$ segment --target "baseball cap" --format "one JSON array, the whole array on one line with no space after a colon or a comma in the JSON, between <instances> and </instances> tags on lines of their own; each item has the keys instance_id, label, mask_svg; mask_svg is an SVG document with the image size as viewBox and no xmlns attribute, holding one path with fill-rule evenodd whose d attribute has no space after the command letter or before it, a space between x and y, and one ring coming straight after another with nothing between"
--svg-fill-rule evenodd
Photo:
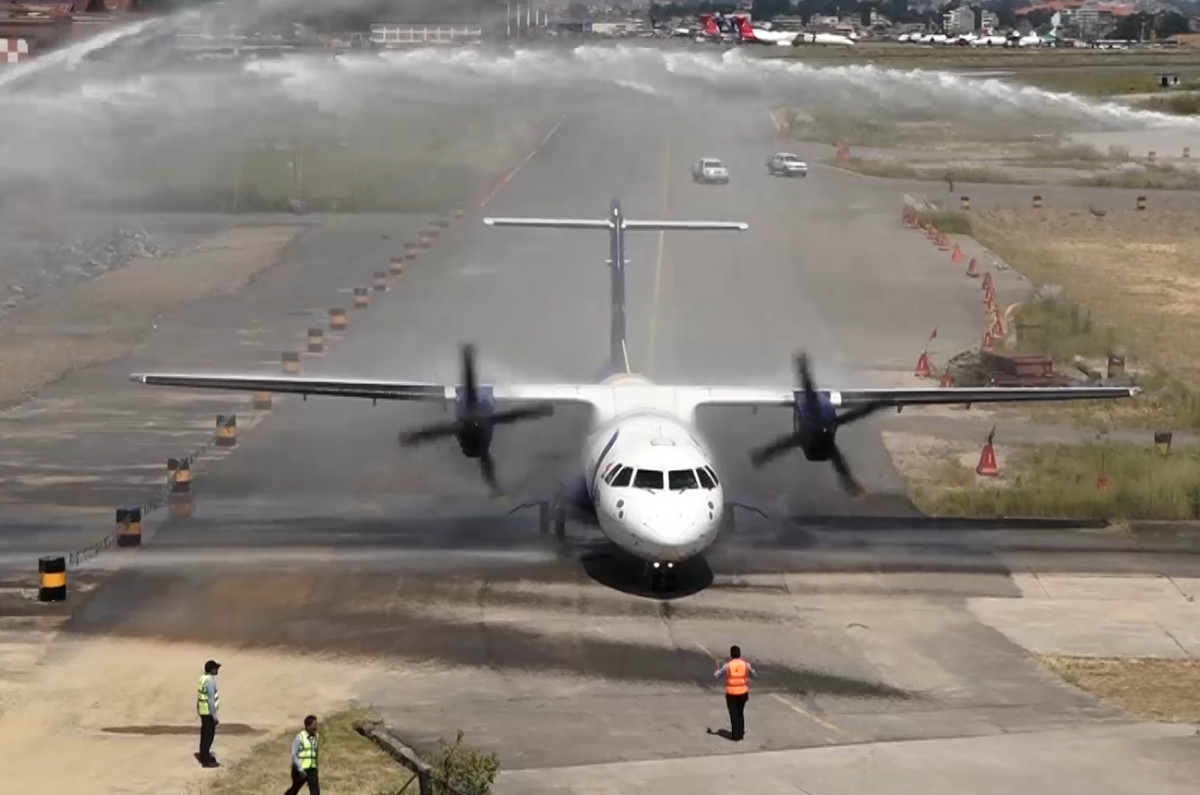
<instances>
[{"instance_id":1,"label":"baseball cap","mask_svg":"<svg viewBox=\"0 0 1200 795\"><path fill-rule=\"evenodd\" d=\"M205 664L204 668L206 672L215 672L221 667L220 663L213 660L208 660Z\"/></svg>"}]
</instances>

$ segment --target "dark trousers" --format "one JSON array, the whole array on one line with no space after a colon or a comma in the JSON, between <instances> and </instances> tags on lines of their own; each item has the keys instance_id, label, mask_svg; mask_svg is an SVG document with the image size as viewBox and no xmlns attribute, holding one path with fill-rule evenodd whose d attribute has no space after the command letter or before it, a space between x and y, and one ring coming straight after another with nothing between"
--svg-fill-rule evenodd
<instances>
[{"instance_id":1,"label":"dark trousers","mask_svg":"<svg viewBox=\"0 0 1200 795\"><path fill-rule=\"evenodd\" d=\"M726 695L726 701L727 707L730 717L732 740L739 741L744 738L745 732L744 713L746 704L748 700L748 693L739 695Z\"/></svg>"},{"instance_id":2,"label":"dark trousers","mask_svg":"<svg viewBox=\"0 0 1200 795\"><path fill-rule=\"evenodd\" d=\"M297 795L302 787L307 783L309 795L320 795L320 789L317 769L313 768L307 771L307 776L296 768L294 764L290 767L292 782L291 786L287 789L284 795Z\"/></svg>"},{"instance_id":3,"label":"dark trousers","mask_svg":"<svg viewBox=\"0 0 1200 795\"><path fill-rule=\"evenodd\" d=\"M201 724L199 750L199 758L202 763L212 759L211 749L215 736L215 724L212 715L201 715Z\"/></svg>"}]
</instances>

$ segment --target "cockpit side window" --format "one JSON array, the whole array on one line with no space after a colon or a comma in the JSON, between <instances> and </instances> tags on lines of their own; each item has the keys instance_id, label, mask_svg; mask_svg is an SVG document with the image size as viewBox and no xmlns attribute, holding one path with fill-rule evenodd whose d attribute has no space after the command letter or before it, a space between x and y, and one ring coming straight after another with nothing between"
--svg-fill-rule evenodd
<instances>
[{"instance_id":1,"label":"cockpit side window","mask_svg":"<svg viewBox=\"0 0 1200 795\"><path fill-rule=\"evenodd\" d=\"M705 468L709 475L712 477L714 484L719 485L720 481L711 466L706 466Z\"/></svg>"},{"instance_id":2,"label":"cockpit side window","mask_svg":"<svg viewBox=\"0 0 1200 795\"><path fill-rule=\"evenodd\" d=\"M684 470L672 470L668 472L668 487L671 491L691 489L698 489L698 484L694 470L688 469Z\"/></svg>"},{"instance_id":3,"label":"cockpit side window","mask_svg":"<svg viewBox=\"0 0 1200 795\"><path fill-rule=\"evenodd\" d=\"M607 470L603 478L605 482L611 485L616 475L622 467L622 465L618 463L613 463Z\"/></svg>"},{"instance_id":4,"label":"cockpit side window","mask_svg":"<svg viewBox=\"0 0 1200 795\"><path fill-rule=\"evenodd\" d=\"M621 466L616 476L612 478L611 485L614 487L625 487L629 486L633 475L633 469L626 466Z\"/></svg>"},{"instance_id":5,"label":"cockpit side window","mask_svg":"<svg viewBox=\"0 0 1200 795\"><path fill-rule=\"evenodd\" d=\"M636 488L659 489L660 491L663 487L663 471L655 470L638 469L634 478L633 485Z\"/></svg>"},{"instance_id":6,"label":"cockpit side window","mask_svg":"<svg viewBox=\"0 0 1200 795\"><path fill-rule=\"evenodd\" d=\"M715 488L715 482L706 469L702 468L695 470L702 487L707 490L711 490Z\"/></svg>"}]
</instances>

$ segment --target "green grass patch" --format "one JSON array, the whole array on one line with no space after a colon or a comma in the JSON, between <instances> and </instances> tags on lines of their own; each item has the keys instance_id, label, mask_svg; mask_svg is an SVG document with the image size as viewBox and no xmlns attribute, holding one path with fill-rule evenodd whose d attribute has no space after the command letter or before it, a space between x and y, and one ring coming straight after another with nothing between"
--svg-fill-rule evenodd
<instances>
[{"instance_id":1,"label":"green grass patch","mask_svg":"<svg viewBox=\"0 0 1200 795\"><path fill-rule=\"evenodd\" d=\"M1188 116L1200 114L1200 92L1189 92L1188 93L1170 94L1159 97L1155 97L1136 103L1138 108L1165 113Z\"/></svg>"},{"instance_id":2,"label":"green grass patch","mask_svg":"<svg viewBox=\"0 0 1200 795\"><path fill-rule=\"evenodd\" d=\"M916 210L915 215L920 222L933 225L936 229L947 234L957 234L970 235L972 230L969 216L965 212L944 210Z\"/></svg>"},{"instance_id":3,"label":"green grass patch","mask_svg":"<svg viewBox=\"0 0 1200 795\"><path fill-rule=\"evenodd\" d=\"M1108 356L1118 348L1117 331L1114 326L1098 324L1093 318L1091 312L1072 302L1058 298L1034 296L1022 302L1012 316L1017 325L1022 350L1045 354L1061 362L1070 362L1074 356L1093 358Z\"/></svg>"},{"instance_id":4,"label":"green grass patch","mask_svg":"<svg viewBox=\"0 0 1200 795\"><path fill-rule=\"evenodd\" d=\"M1200 189L1200 175L1189 170L1177 169L1167 165L1157 164L1146 164L1141 167L1115 170L1097 174L1075 180L1072 184L1079 186L1158 190L1189 190Z\"/></svg>"},{"instance_id":5,"label":"green grass patch","mask_svg":"<svg viewBox=\"0 0 1200 795\"><path fill-rule=\"evenodd\" d=\"M1145 519L1174 520L1200 519L1200 451L1176 446L1165 458L1157 453L1149 436L1145 445L1108 443L1101 441L1080 445L1039 445L1012 448L1005 466L1006 482L979 485L972 469L956 461L945 462L936 486L917 487L913 497L924 512L933 515L981 517L1038 517L1125 520ZM1108 489L1098 488L1098 478L1103 474L1109 477Z\"/></svg>"},{"instance_id":6,"label":"green grass patch","mask_svg":"<svg viewBox=\"0 0 1200 795\"><path fill-rule=\"evenodd\" d=\"M319 765L322 790L341 795L377 795L400 792L412 775L372 742L358 733L354 728L357 723L375 718L370 709L353 709L326 717L318 716L321 720L319 728L320 756ZM292 740L300 729L296 728L255 745L247 756L221 771L213 780L208 792L218 795L258 795L262 793L281 792L291 784L288 772ZM406 792L416 795L415 780Z\"/></svg>"},{"instance_id":7,"label":"green grass patch","mask_svg":"<svg viewBox=\"0 0 1200 795\"><path fill-rule=\"evenodd\" d=\"M873 177L904 179L920 179L919 173L907 164L893 159L851 157L829 161L829 165Z\"/></svg>"},{"instance_id":8,"label":"green grass patch","mask_svg":"<svg viewBox=\"0 0 1200 795\"><path fill-rule=\"evenodd\" d=\"M1011 82L1035 87L1050 91L1089 96L1104 96L1128 94L1151 93L1159 90L1157 75L1150 70L1144 72L1131 70L1091 71L1084 69L1062 69L1056 70L1019 72L1007 79Z\"/></svg>"}]
</instances>

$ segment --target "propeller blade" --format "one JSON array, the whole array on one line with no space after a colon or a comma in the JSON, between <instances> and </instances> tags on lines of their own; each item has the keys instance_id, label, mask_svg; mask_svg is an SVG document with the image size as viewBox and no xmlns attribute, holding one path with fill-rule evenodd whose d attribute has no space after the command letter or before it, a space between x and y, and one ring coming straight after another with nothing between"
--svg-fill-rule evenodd
<instances>
[{"instance_id":1,"label":"propeller blade","mask_svg":"<svg viewBox=\"0 0 1200 795\"><path fill-rule=\"evenodd\" d=\"M466 408L469 414L474 414L478 401L477 387L475 377L475 363L474 346L467 344L462 346L461 352L462 364L462 381L466 396Z\"/></svg>"},{"instance_id":2,"label":"propeller blade","mask_svg":"<svg viewBox=\"0 0 1200 795\"><path fill-rule=\"evenodd\" d=\"M883 403L869 403L849 410L844 413L837 416L835 420L835 427L839 427L859 420L886 407Z\"/></svg>"},{"instance_id":3,"label":"propeller blade","mask_svg":"<svg viewBox=\"0 0 1200 795\"><path fill-rule=\"evenodd\" d=\"M853 496L860 496L864 493L864 489L856 480L853 476L845 459L835 442L830 453L830 460L839 477L842 487Z\"/></svg>"},{"instance_id":4,"label":"propeller blade","mask_svg":"<svg viewBox=\"0 0 1200 795\"><path fill-rule=\"evenodd\" d=\"M752 464L756 467L760 467L772 459L800 445L801 437L799 433L794 433L779 438L752 451L750 456Z\"/></svg>"},{"instance_id":5,"label":"propeller blade","mask_svg":"<svg viewBox=\"0 0 1200 795\"><path fill-rule=\"evenodd\" d=\"M554 413L553 403L541 403L507 410L492 414L489 419L492 424L507 424L540 417L549 416Z\"/></svg>"},{"instance_id":6,"label":"propeller blade","mask_svg":"<svg viewBox=\"0 0 1200 795\"><path fill-rule=\"evenodd\" d=\"M806 407L808 414L815 418L819 409L819 402L811 374L807 354L802 352L795 357L795 367L798 379L804 392Z\"/></svg>"},{"instance_id":7,"label":"propeller blade","mask_svg":"<svg viewBox=\"0 0 1200 795\"><path fill-rule=\"evenodd\" d=\"M454 421L427 426L401 435L401 443L405 445L410 446L454 435L459 431L459 421Z\"/></svg>"},{"instance_id":8,"label":"propeller blade","mask_svg":"<svg viewBox=\"0 0 1200 795\"><path fill-rule=\"evenodd\" d=\"M482 477L494 494L499 491L496 479L495 468L494 462L489 452L485 451L480 458L480 466Z\"/></svg>"}]
</instances>

